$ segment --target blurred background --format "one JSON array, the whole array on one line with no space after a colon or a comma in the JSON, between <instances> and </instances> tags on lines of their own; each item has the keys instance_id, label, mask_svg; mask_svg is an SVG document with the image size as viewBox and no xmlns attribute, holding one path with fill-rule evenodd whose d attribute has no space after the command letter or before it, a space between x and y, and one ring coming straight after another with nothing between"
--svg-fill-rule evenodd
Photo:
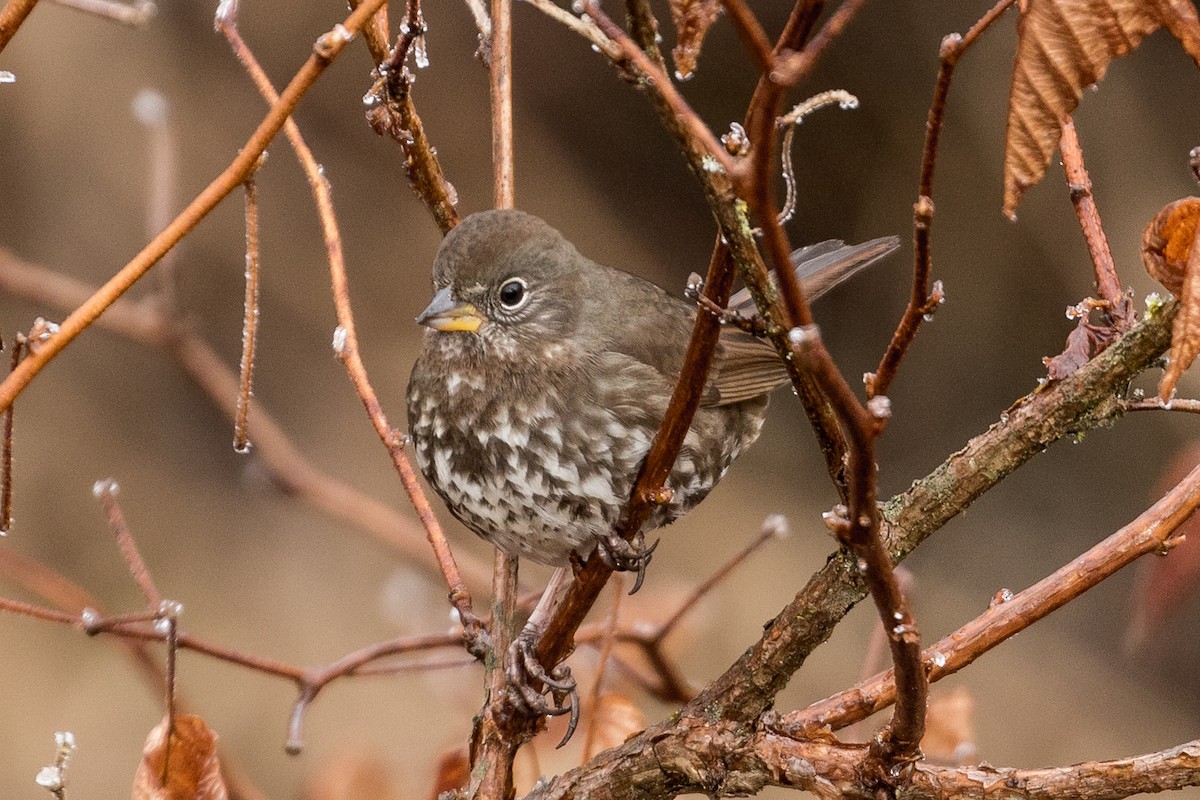
<instances>
[{"instance_id":1,"label":"blurred background","mask_svg":"<svg viewBox=\"0 0 1200 800\"><path fill-rule=\"evenodd\" d=\"M440 578L350 525L277 490L259 459L234 453L228 420L165 352L92 328L32 383L16 405L16 525L1 546L51 565L116 612L142 607L90 488L98 478L116 478L131 527L164 594L183 603L182 628L214 643L294 664L316 666L380 638L450 629ZM265 107L211 23L215 3L165 1L144 29L125 27L43 1L0 57L17 81L0 89L0 248L94 286L106 280L147 241L149 135L132 113L133 98L147 88L165 96L180 161L172 208L180 209L228 163L260 119ZM1004 112L1015 34L1009 14L963 59L955 78L937 171L934 275L945 282L949 301L921 333L891 392L894 415L880 448L881 495L901 491L990 424L1045 373L1040 357L1060 352L1071 325L1062 311L1092 292L1091 269L1057 161L1022 203L1016 225L999 214ZM860 109L815 114L796 131L799 208L789 228L793 243L901 234L903 252L825 298L816 311L825 339L851 383L877 363L909 293L911 208L941 36L968 28L991 3L869 3L793 99L836 87L858 95ZM715 229L696 186L649 105L581 40L522 3L514 10L518 206L547 218L593 259L646 276L675 291L707 263ZM1135 570L1128 570L941 684L971 693L979 755L995 765L1044 766L1155 751L1197 736L1200 603L1189 601L1135 648L1126 645ZM1195 422L1181 414L1143 413L1038 456L910 557L919 627L929 643L981 612L1000 588L1023 589L1134 518L1155 496L1167 464L1192 441ZM683 672L697 687L723 671L834 548L819 518L835 499L797 402L781 390L761 439L701 508L667 531L643 591L623 607L628 620L666 608L753 537L767 513L786 514L792 529L719 587L669 640ZM315 780L366 759L399 797L427 796L439 754L464 742L483 693L479 667L339 682L320 696L307 717L304 754L289 758L282 749L293 688L285 682L184 652L178 686L249 776L270 798L302 797ZM329 344L335 323L326 262L308 187L282 138L260 176L263 288L256 398L313 464L413 519L396 476ZM296 117L333 187L364 359L393 424L404 425L403 393L421 334L411 319L426 305L438 231L407 185L398 146L367 128L361 97L370 85L367 50L356 41L303 100ZM73 797L123 797L163 703L112 640L10 615L0 619L0 797L42 797L32 778L52 757L55 730L72 730L81 746L71 771ZM1164 203L1196 191L1185 162L1196 136L1199 75L1173 40L1161 31L1117 63L1075 116L1121 279L1141 298L1155 288L1138 261L1141 229ZM462 2L427 4L431 67L419 72L413 95L465 214L491 204L486 73L474 56L477 35ZM235 369L240 346L244 254L241 198L228 198L177 249L181 305L195 329ZM345 15L339 3L243 2L240 29L279 87L307 57L313 40ZM718 133L741 117L755 78L728 23L716 24L685 94ZM875 617L859 607L796 676L777 707L794 709L856 681ZM11 294L0 296L3 336L65 313ZM578 764L580 741L557 753L546 736L522 779ZM487 565L491 551L438 508L459 554ZM651 723L669 712L610 669L611 686L635 699ZM780 30L788 3L755 3L769 32ZM596 654L583 648L571 660L586 689ZM537 587L546 571L526 566L522 582ZM33 599L14 584L0 582L0 595ZM665 4L657 4L668 46L673 42ZM1197 380L1187 376L1179 395L1196 396ZM485 605L489 587L475 581L476 604Z\"/></svg>"}]
</instances>

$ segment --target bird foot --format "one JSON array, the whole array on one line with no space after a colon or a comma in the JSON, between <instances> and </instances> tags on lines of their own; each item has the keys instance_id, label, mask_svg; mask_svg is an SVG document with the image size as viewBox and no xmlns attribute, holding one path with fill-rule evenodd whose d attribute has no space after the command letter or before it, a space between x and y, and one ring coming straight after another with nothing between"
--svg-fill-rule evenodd
<instances>
[{"instance_id":1,"label":"bird foot","mask_svg":"<svg viewBox=\"0 0 1200 800\"><path fill-rule=\"evenodd\" d=\"M656 540L653 545L646 547L644 535L640 532L634 536L629 542L612 532L598 540L598 554L606 566L615 571L637 571L637 577L630 594L636 593L641 587L644 580L646 568L652 559L653 554L661 540Z\"/></svg>"},{"instance_id":2,"label":"bird foot","mask_svg":"<svg viewBox=\"0 0 1200 800\"><path fill-rule=\"evenodd\" d=\"M548 672L536 657L537 632L526 629L510 644L507 671L508 683L516 706L531 716L557 716L570 713L568 726L563 738L557 746L562 747L572 738L579 720L579 697L576 683L567 664L559 664Z\"/></svg>"}]
</instances>

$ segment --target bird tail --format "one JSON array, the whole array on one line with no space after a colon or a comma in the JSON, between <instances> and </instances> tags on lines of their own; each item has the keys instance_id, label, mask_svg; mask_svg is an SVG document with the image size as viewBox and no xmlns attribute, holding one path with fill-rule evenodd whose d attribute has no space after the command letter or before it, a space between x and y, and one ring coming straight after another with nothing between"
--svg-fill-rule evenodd
<instances>
[{"instance_id":1,"label":"bird tail","mask_svg":"<svg viewBox=\"0 0 1200 800\"><path fill-rule=\"evenodd\" d=\"M899 239L895 236L888 236L855 245L845 245L841 240L828 240L801 248L792 253L791 258L795 274L799 280L807 299L811 302L863 269L877 262L899 248ZM734 312L751 313L755 311L755 302L746 288L731 296L727 309Z\"/></svg>"}]
</instances>

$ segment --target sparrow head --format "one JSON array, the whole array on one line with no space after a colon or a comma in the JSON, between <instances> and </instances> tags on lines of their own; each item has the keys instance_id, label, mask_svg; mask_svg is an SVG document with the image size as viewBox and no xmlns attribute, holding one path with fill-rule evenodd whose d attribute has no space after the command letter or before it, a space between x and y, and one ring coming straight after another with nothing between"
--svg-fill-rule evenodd
<instances>
[{"instance_id":1,"label":"sparrow head","mask_svg":"<svg viewBox=\"0 0 1200 800\"><path fill-rule=\"evenodd\" d=\"M527 338L544 342L563 338L575 328L576 299L580 284L577 272L585 260L560 233L538 218L516 210L492 210L469 215L445 237L433 264L434 299L415 321L439 333L469 333L499 345L516 345Z\"/></svg>"}]
</instances>

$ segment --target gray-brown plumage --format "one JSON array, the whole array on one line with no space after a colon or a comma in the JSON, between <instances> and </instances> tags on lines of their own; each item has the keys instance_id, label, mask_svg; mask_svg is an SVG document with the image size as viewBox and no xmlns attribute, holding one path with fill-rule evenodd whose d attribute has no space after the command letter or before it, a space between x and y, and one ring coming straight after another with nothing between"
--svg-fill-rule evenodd
<instances>
[{"instance_id":1,"label":"gray-brown plumage","mask_svg":"<svg viewBox=\"0 0 1200 800\"><path fill-rule=\"evenodd\" d=\"M519 211L488 211L471 215L446 236L433 265L434 299L417 320L429 328L408 386L409 430L421 470L455 516L476 533L509 553L545 564L562 565L591 551L618 523L652 439L658 429L683 362L696 308L642 279L589 260L542 220ZM654 511L645 530L674 521L704 498L735 459L760 434L770 391L786 380L786 373L772 346L739 330L724 326L701 405L668 480L672 501ZM811 290L819 292L896 248L895 238L848 247L833 241L801 250L793 257ZM748 294L731 299L730 309L753 310Z\"/></svg>"}]
</instances>

